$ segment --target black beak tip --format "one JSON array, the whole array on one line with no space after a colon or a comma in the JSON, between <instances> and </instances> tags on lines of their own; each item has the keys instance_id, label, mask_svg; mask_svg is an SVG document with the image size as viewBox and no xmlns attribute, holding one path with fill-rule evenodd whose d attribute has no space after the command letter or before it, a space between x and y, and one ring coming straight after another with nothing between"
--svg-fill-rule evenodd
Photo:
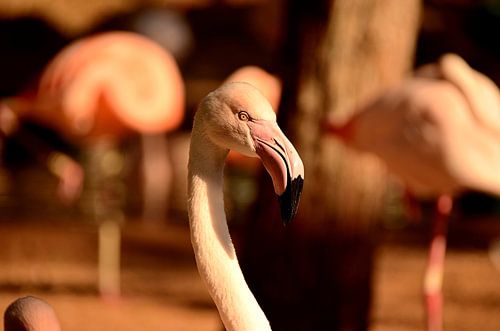
<instances>
[{"instance_id":1,"label":"black beak tip","mask_svg":"<svg viewBox=\"0 0 500 331\"><path fill-rule=\"evenodd\" d=\"M284 226L288 225L293 219L296 215L303 187L303 178L299 175L298 177L293 179L294 180L289 179L287 187L285 191L279 198L281 216Z\"/></svg>"}]
</instances>

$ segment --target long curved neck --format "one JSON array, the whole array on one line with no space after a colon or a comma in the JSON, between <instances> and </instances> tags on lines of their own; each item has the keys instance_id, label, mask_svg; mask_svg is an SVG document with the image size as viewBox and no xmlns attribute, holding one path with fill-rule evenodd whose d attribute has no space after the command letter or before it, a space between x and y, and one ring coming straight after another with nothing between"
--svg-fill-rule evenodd
<instances>
[{"instance_id":1,"label":"long curved neck","mask_svg":"<svg viewBox=\"0 0 500 331\"><path fill-rule=\"evenodd\" d=\"M198 268L201 276L205 281L225 326L228 331L259 331L272 330L266 317L251 292L246 283L238 263L235 250L228 230L224 208L223 185L223 171L225 159L228 151L222 149L214 144L203 134L197 131L196 122L191 138L188 172L188 205L189 221L191 229L191 238Z\"/></svg>"}]
</instances>

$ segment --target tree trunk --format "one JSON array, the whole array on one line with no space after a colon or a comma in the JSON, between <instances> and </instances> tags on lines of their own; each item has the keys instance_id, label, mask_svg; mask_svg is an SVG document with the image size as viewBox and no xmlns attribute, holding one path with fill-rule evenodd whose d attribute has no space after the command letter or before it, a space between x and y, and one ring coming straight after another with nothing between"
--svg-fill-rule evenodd
<instances>
[{"instance_id":1,"label":"tree trunk","mask_svg":"<svg viewBox=\"0 0 500 331\"><path fill-rule=\"evenodd\" d=\"M420 0L373 0L293 1L289 2L288 34L282 59L284 87L280 120L302 157L306 170L304 191L297 219L286 229L268 219L279 217L276 204L269 203L272 193L267 189L271 184L264 185L257 206L257 217L247 226L242 254L242 266L251 287L269 318L274 330L366 330L368 325L371 290L373 255L372 225L384 217L388 184L384 168L375 158L348 150L335 139L323 135L322 124L327 116L340 121L352 113L357 106L385 88L401 80L411 69L420 8Z\"/></svg>"}]
</instances>

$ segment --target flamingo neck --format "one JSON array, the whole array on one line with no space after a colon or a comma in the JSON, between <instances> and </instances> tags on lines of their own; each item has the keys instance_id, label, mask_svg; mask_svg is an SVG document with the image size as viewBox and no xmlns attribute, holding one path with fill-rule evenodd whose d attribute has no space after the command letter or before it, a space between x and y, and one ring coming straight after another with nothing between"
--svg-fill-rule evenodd
<instances>
[{"instance_id":1,"label":"flamingo neck","mask_svg":"<svg viewBox=\"0 0 500 331\"><path fill-rule=\"evenodd\" d=\"M267 319L247 285L238 263L234 247L229 233L224 209L223 192L223 169L228 150L221 149L213 143L205 135L197 133L196 124L192 132L188 171L188 209L191 232L191 239L199 272L206 283L210 294L215 302L224 325L228 331L259 331L272 330Z\"/></svg>"}]
</instances>

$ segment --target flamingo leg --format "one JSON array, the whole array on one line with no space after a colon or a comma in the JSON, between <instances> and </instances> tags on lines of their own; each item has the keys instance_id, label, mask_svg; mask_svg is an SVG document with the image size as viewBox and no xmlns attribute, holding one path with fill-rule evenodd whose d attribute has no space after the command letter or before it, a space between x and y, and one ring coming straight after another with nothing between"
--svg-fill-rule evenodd
<instances>
[{"instance_id":1,"label":"flamingo leg","mask_svg":"<svg viewBox=\"0 0 500 331\"><path fill-rule=\"evenodd\" d=\"M427 320L427 331L443 331L443 304L442 287L444 268L444 263L446 251L446 240L448 223L453 203L452 198L447 195L443 195L438 198L436 205L436 216L433 222L433 226L429 252L424 278L424 292Z\"/></svg>"}]
</instances>

